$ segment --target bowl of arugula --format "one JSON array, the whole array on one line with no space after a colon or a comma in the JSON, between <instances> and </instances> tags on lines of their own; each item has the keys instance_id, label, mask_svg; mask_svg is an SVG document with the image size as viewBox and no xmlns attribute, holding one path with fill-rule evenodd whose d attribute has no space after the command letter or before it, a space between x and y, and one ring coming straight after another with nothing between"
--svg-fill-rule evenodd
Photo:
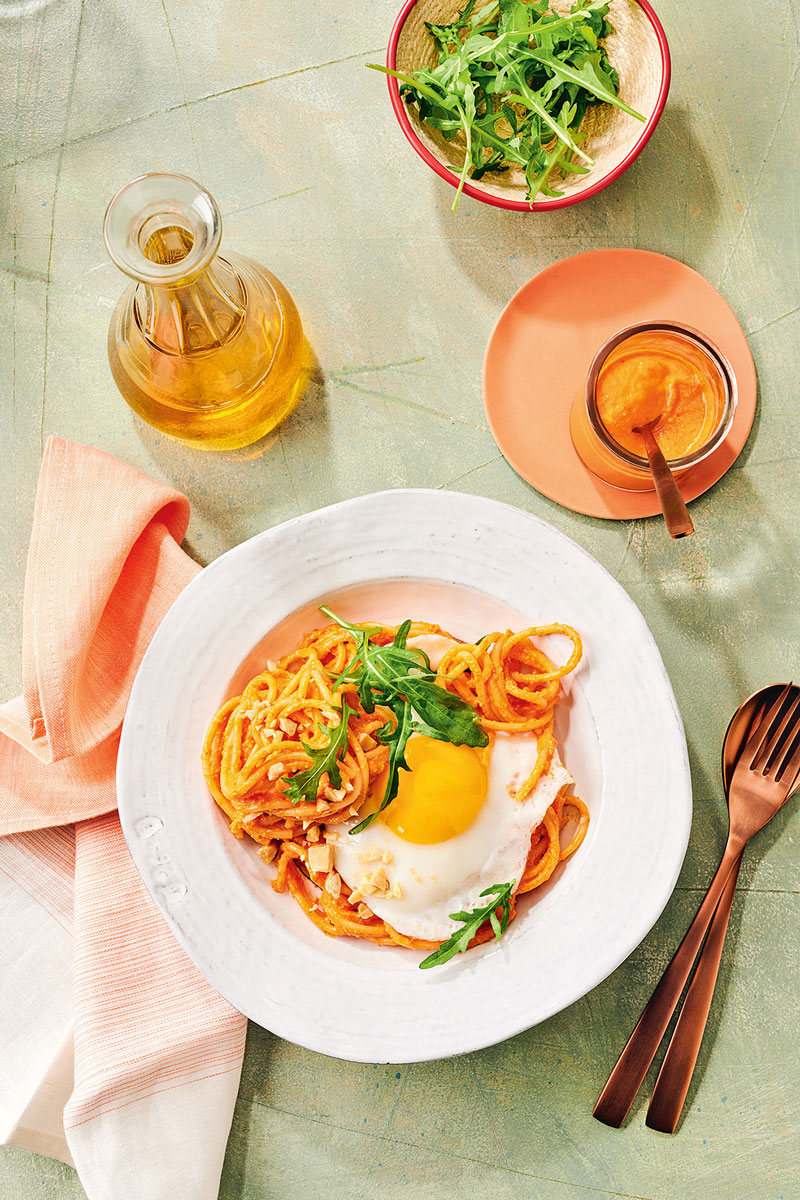
<instances>
[{"instance_id":1,"label":"bowl of arugula","mask_svg":"<svg viewBox=\"0 0 800 1200\"><path fill-rule=\"evenodd\" d=\"M478 0L407 0L391 32L386 67L370 64L387 75L391 101L403 133L420 157L442 178L456 188L453 210L463 193L494 206L519 211L541 211L568 206L598 193L622 174L646 145L663 111L670 83L670 55L664 30L647 0L503 0L483 4Z\"/></svg>"}]
</instances>

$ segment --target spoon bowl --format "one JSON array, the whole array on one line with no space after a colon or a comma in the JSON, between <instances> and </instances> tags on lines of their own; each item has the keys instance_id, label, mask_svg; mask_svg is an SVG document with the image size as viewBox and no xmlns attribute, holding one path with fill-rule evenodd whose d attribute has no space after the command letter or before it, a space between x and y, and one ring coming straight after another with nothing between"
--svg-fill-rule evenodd
<instances>
[{"instance_id":1,"label":"spoon bowl","mask_svg":"<svg viewBox=\"0 0 800 1200\"><path fill-rule=\"evenodd\" d=\"M741 853L749 839L775 815L792 792L800 766L800 688L787 683L754 729L737 758L730 781L728 798L730 823L727 852Z\"/></svg>"},{"instance_id":2,"label":"spoon bowl","mask_svg":"<svg viewBox=\"0 0 800 1200\"><path fill-rule=\"evenodd\" d=\"M772 706L787 686L792 688L792 694L796 696L800 690L792 685L774 684L758 690L739 706L730 721L723 741L722 758L722 777L727 801L735 766L748 739L765 714Z\"/></svg>"}]
</instances>

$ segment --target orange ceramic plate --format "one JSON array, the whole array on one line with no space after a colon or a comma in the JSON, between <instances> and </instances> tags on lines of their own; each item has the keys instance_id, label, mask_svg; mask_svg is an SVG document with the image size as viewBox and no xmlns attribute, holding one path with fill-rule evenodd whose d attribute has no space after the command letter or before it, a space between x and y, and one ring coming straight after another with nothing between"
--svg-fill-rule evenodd
<instances>
[{"instance_id":1,"label":"orange ceramic plate","mask_svg":"<svg viewBox=\"0 0 800 1200\"><path fill-rule=\"evenodd\" d=\"M707 280L677 260L649 251L614 249L588 252L562 260L535 276L513 297L501 315L490 338L485 357L483 383L485 409L494 438L509 463L533 487L565 507L597 518L624 519L654 515L660 511L656 493L619 490L595 477L577 456L569 432L569 410L599 346L618 329L643 320L672 319L700 330L722 351L733 367L738 387L738 406L729 436L710 457L680 476L682 494L688 502L705 492L727 471L743 448L753 422L757 392L755 366L743 332L729 305Z\"/></svg>"}]
</instances>

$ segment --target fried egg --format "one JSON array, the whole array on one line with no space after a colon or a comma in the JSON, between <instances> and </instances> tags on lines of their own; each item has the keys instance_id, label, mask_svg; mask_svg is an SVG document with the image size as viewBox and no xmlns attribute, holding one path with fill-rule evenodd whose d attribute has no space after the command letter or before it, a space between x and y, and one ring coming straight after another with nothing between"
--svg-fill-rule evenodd
<instances>
[{"instance_id":1,"label":"fried egg","mask_svg":"<svg viewBox=\"0 0 800 1200\"><path fill-rule=\"evenodd\" d=\"M513 795L528 778L536 763L538 742L537 735L496 733L492 746L480 750L414 735L406 746L407 771L400 770L397 798L360 834L348 833L370 810L375 811L383 793L383 778L377 779L373 794L353 820L336 826L337 835L333 841L335 869L351 889L355 889L374 913L405 935L433 941L445 940L459 927L449 914L485 905L480 893L491 885L522 879L532 834L558 793L572 778L555 752L549 770L523 802ZM429 638L414 639L436 662L450 643L448 639L436 638L445 645L433 647Z\"/></svg>"}]
</instances>

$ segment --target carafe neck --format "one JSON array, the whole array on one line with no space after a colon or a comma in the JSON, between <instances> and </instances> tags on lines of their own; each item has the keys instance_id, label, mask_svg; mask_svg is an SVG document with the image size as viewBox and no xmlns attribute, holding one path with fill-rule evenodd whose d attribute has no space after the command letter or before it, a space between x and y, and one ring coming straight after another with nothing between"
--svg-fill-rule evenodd
<instances>
[{"instance_id":1,"label":"carafe neck","mask_svg":"<svg viewBox=\"0 0 800 1200\"><path fill-rule=\"evenodd\" d=\"M170 354L185 355L217 348L232 336L244 318L247 300L245 287L231 263L217 255L221 237L221 216L212 195L192 180L175 174L153 174L141 177L121 189L108 206L104 224L104 237L108 251L115 264L138 284L134 293L135 317L146 338L159 349Z\"/></svg>"},{"instance_id":2,"label":"carafe neck","mask_svg":"<svg viewBox=\"0 0 800 1200\"><path fill-rule=\"evenodd\" d=\"M141 282L135 293L136 317L146 338L158 348L170 354L184 355L216 349L235 334L245 317L246 297L243 284L230 263L218 256L192 283L176 286L156 285L150 282Z\"/></svg>"}]
</instances>

